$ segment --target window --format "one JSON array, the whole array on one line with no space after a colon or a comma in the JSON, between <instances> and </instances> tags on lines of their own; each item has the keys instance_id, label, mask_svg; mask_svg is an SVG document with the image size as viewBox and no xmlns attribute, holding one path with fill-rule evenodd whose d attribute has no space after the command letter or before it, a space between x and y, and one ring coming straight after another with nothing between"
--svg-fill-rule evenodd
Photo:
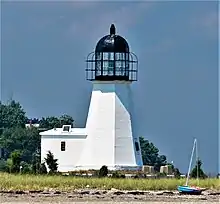
<instances>
[{"instance_id":1,"label":"window","mask_svg":"<svg viewBox=\"0 0 220 204\"><path fill-rule=\"evenodd\" d=\"M114 53L112 52L110 53L108 53L108 60L114 60Z\"/></svg>"},{"instance_id":2,"label":"window","mask_svg":"<svg viewBox=\"0 0 220 204\"><path fill-rule=\"evenodd\" d=\"M140 150L138 142L135 142L135 146L137 152L138 151Z\"/></svg>"},{"instance_id":3,"label":"window","mask_svg":"<svg viewBox=\"0 0 220 204\"><path fill-rule=\"evenodd\" d=\"M117 60L125 60L125 54L127 53L115 53L116 59Z\"/></svg>"},{"instance_id":4,"label":"window","mask_svg":"<svg viewBox=\"0 0 220 204\"><path fill-rule=\"evenodd\" d=\"M114 52L104 52L103 55L103 60L114 60Z\"/></svg>"},{"instance_id":5,"label":"window","mask_svg":"<svg viewBox=\"0 0 220 204\"><path fill-rule=\"evenodd\" d=\"M102 54L100 53L96 53L95 58L96 56L96 60L101 60Z\"/></svg>"},{"instance_id":6,"label":"window","mask_svg":"<svg viewBox=\"0 0 220 204\"><path fill-rule=\"evenodd\" d=\"M66 147L65 142L66 141L62 141L61 144L61 151L65 151L65 145Z\"/></svg>"},{"instance_id":7,"label":"window","mask_svg":"<svg viewBox=\"0 0 220 204\"><path fill-rule=\"evenodd\" d=\"M71 127L71 125L63 125L63 131L68 132L70 131Z\"/></svg>"}]
</instances>

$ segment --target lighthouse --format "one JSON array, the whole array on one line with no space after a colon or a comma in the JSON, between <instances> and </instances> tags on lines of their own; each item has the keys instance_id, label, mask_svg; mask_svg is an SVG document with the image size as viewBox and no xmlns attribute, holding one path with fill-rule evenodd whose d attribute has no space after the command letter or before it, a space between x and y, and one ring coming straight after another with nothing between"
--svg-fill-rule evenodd
<instances>
[{"instance_id":1,"label":"lighthouse","mask_svg":"<svg viewBox=\"0 0 220 204\"><path fill-rule=\"evenodd\" d=\"M88 114L86 124L87 139L78 163L79 168L94 169L100 168L102 165L106 165L110 169L125 169L138 168L142 166L142 159L140 146L138 137L134 127L133 104L132 96L130 87L133 81L137 81L137 65L138 63L136 55L130 52L128 43L124 38L116 34L115 26L112 24L110 28L110 33L99 40L96 46L95 51L89 54L87 58L87 65L86 72L87 80L91 81L93 86Z\"/></svg>"},{"instance_id":2,"label":"lighthouse","mask_svg":"<svg viewBox=\"0 0 220 204\"><path fill-rule=\"evenodd\" d=\"M143 166L139 138L136 129L137 127L135 123L131 87L132 82L137 81L137 77L138 61L136 55L129 50L129 46L126 40L116 33L115 27L112 23L109 34L101 38L96 45L95 51L89 54L86 61L86 79L92 83L92 91L86 124L86 128L78 128L67 125L49 130L40 133L41 137L41 160L43 163L47 153L50 150L58 161L58 171L63 172L78 170L83 170L100 169L103 165L107 166L109 170L135 170L139 169Z\"/></svg>"}]
</instances>

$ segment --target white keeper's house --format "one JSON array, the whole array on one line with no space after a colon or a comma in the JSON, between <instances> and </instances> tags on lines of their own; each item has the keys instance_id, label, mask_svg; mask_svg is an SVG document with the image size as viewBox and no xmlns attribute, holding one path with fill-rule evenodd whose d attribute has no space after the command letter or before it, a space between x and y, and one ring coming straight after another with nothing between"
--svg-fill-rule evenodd
<instances>
[{"instance_id":1,"label":"white keeper's house","mask_svg":"<svg viewBox=\"0 0 220 204\"><path fill-rule=\"evenodd\" d=\"M142 168L142 159L139 139L134 128L133 111L133 104L130 86L133 81L137 81L137 57L129 50L129 46L126 40L121 36L116 34L115 27L112 23L110 29L110 33L99 40L94 51L88 55L86 72L87 80L91 81L93 87L91 95L91 99L85 128L73 128L69 125L65 125L61 128L57 128L46 131L40 133L41 137L41 160L43 161L48 151L51 151L58 160L58 171L63 172L78 170L100 169L105 164L110 170L125 169L131 169L136 170Z\"/></svg>"}]
</instances>

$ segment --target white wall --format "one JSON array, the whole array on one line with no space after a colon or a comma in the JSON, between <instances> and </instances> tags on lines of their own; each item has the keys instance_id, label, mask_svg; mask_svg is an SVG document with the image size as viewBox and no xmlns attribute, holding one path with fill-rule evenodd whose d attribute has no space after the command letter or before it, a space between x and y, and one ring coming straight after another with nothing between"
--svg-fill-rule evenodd
<instances>
[{"instance_id":1,"label":"white wall","mask_svg":"<svg viewBox=\"0 0 220 204\"><path fill-rule=\"evenodd\" d=\"M90 105L85 129L73 128L68 132L63 132L61 128L53 129L41 133L42 137L41 144L41 151L42 159L46 157L46 153L50 150L58 160L59 166L58 170L64 172L79 169L100 169L102 165L107 165L109 169L114 169L118 167L135 167L142 166L141 150L139 145L139 151L136 151L135 145L135 141L139 143L139 140L136 134L136 131L133 127L133 105L130 87L131 82L125 82L121 81L117 82L98 82L94 82ZM66 141L66 151L61 151L61 141Z\"/></svg>"},{"instance_id":2,"label":"white wall","mask_svg":"<svg viewBox=\"0 0 220 204\"><path fill-rule=\"evenodd\" d=\"M130 165L128 164L138 165L142 166L142 159L141 155L140 146L137 152L134 143L137 142L139 146L139 140L136 134L135 127L133 124L133 103L131 91L129 83L123 84L120 83L115 85L115 94L116 92L115 101L115 143L116 147L115 148L115 161L116 165Z\"/></svg>"},{"instance_id":3,"label":"white wall","mask_svg":"<svg viewBox=\"0 0 220 204\"><path fill-rule=\"evenodd\" d=\"M94 84L92 93L91 98L89 110L87 118L86 129L88 136L81 156L78 165L83 167L83 169L99 169L102 165L113 166L114 164L114 140L115 118L114 110L115 108L114 99L115 97L111 90L115 86L101 86L101 88L99 84Z\"/></svg>"},{"instance_id":4,"label":"white wall","mask_svg":"<svg viewBox=\"0 0 220 204\"><path fill-rule=\"evenodd\" d=\"M54 154L55 159L58 159L58 171L65 172L74 170L74 168L77 162L78 162L79 156L80 155L83 148L84 142L86 138L86 136L68 135L43 135L41 138L41 161L43 162L44 159L49 150ZM66 143L66 149L65 151L61 151L61 141L65 141ZM62 162L62 163L59 162L63 161Z\"/></svg>"},{"instance_id":5,"label":"white wall","mask_svg":"<svg viewBox=\"0 0 220 204\"><path fill-rule=\"evenodd\" d=\"M86 129L88 136L81 156L78 164L77 165L89 168L93 168L97 169L104 165L111 167L120 166L135 166L142 165L142 160L140 152L135 152L134 140L138 140L137 136L133 134L131 116L130 112L132 111L132 104L130 92L130 82L99 82L95 81L93 85L93 89L91 97L91 101L86 125Z\"/></svg>"}]
</instances>

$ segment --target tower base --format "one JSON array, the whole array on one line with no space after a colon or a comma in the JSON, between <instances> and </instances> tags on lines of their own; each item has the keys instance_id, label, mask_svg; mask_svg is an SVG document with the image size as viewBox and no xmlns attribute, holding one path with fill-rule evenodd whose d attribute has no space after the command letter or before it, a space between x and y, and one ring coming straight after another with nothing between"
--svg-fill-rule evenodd
<instances>
[{"instance_id":1,"label":"tower base","mask_svg":"<svg viewBox=\"0 0 220 204\"><path fill-rule=\"evenodd\" d=\"M86 126L87 137L79 160L76 166L77 169L82 169L86 170L91 169L99 169L104 165L113 170L120 169L139 169L142 165L142 159L139 139L134 130L132 116L133 118L133 105L130 87L130 82L122 81L103 82L99 81L95 81L93 84L93 88Z\"/></svg>"}]
</instances>

